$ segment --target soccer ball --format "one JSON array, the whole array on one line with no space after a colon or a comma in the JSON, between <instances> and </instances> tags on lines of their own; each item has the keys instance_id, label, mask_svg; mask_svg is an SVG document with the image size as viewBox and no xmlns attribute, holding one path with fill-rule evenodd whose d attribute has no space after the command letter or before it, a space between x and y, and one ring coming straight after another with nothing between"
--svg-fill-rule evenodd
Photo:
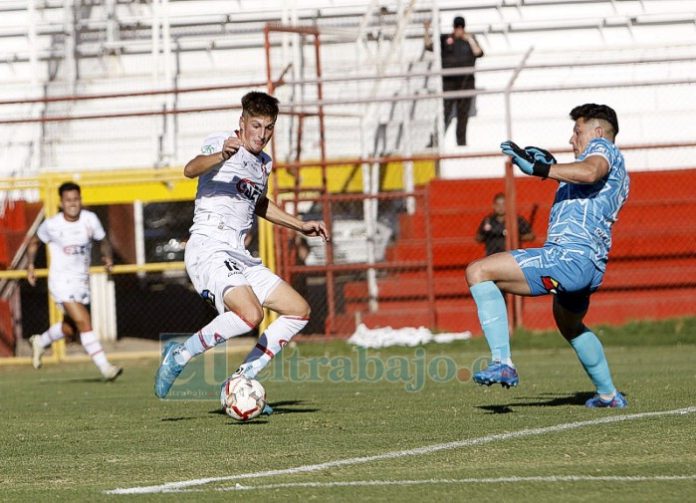
<instances>
[{"instance_id":1,"label":"soccer ball","mask_svg":"<svg viewBox=\"0 0 696 503\"><path fill-rule=\"evenodd\" d=\"M239 421L245 422L254 419L260 415L266 403L266 397L265 390L261 384L257 380L248 378L243 376L236 376L225 381L221 389L220 399L223 410L231 417Z\"/></svg>"}]
</instances>

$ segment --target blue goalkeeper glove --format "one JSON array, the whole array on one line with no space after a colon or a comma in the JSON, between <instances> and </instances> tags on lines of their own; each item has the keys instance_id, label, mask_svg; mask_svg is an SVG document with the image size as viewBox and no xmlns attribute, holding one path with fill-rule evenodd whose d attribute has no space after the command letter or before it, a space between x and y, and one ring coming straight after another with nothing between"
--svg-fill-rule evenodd
<instances>
[{"instance_id":1,"label":"blue goalkeeper glove","mask_svg":"<svg viewBox=\"0 0 696 503\"><path fill-rule=\"evenodd\" d=\"M506 141L501 144L501 151L512 158L512 162L520 168L526 174L547 178L551 165L556 163L556 159L546 150L535 147L527 147L523 149L511 141Z\"/></svg>"},{"instance_id":2,"label":"blue goalkeeper glove","mask_svg":"<svg viewBox=\"0 0 696 503\"><path fill-rule=\"evenodd\" d=\"M532 146L528 146L523 150L527 153L532 155L536 161L542 162L549 165L556 164L556 160L554 156L547 150Z\"/></svg>"}]
</instances>

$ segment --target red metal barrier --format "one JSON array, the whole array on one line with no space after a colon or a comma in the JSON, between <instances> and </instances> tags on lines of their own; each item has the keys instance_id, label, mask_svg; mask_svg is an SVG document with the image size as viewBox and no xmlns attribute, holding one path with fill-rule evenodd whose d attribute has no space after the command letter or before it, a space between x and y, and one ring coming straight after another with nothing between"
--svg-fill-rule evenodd
<instances>
[{"instance_id":1,"label":"red metal barrier","mask_svg":"<svg viewBox=\"0 0 696 503\"><path fill-rule=\"evenodd\" d=\"M383 201L404 199L412 194L417 199L416 212L411 215L404 212L395 216L394 227L398 229L398 236L388 247L384 261L373 265L361 263L306 266L292 263L290 246L283 246L282 274L291 282L296 276L321 275L329 271L342 277L349 273L356 275L351 281L341 280L336 294L330 296L325 290L320 299L310 299L310 303L325 302L336 312L337 322L327 333L348 335L354 330L356 318L371 326L427 326L438 329L480 331L475 306L470 296L464 275L467 264L484 255L483 247L473 240L479 221L490 211L490 197L506 186L501 179L478 179L474 180L435 180L413 194L402 192L384 193L373 196L360 194L335 194L327 197L336 214L340 213L340 205L369 198ZM593 296L587 323L624 323L632 319L659 318L696 314L696 242L696 169L632 173L631 193L614 229L614 243L604 284ZM556 186L555 182L526 178L515 178L518 212L525 216L532 212L537 214L533 226L537 239L525 246L541 246L545 238L547 220ZM520 319L527 328L554 328L549 297L519 299ZM365 277L359 274L369 269L377 269L378 273L379 310L372 312L368 310L369 291Z\"/></svg>"}]
</instances>

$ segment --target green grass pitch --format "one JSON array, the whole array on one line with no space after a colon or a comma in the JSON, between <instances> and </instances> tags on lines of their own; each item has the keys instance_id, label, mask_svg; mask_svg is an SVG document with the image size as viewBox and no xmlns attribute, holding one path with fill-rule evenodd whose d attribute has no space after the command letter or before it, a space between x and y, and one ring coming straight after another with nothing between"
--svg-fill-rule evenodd
<instances>
[{"instance_id":1,"label":"green grass pitch","mask_svg":"<svg viewBox=\"0 0 696 503\"><path fill-rule=\"evenodd\" d=\"M518 389L481 388L470 381L470 373L487 353L484 340L360 352L343 342L302 343L286 348L283 361L266 371L264 383L275 414L243 425L218 412L217 388L211 384L202 400L157 400L152 392L155 360L124 361L125 373L116 383L99 383L97 370L89 364L48 365L39 371L23 366L0 366L0 501L235 501L245 499L272 501L402 501L406 500L459 501L493 497L513 501L687 501L696 499L696 321L690 320L669 323L636 325L600 332L617 386L628 396L628 410L587 410L582 404L593 389L572 352L557 335L519 333L513 340L513 357L522 378ZM160 485L193 480L176 493L108 494L110 490ZM603 418L628 416L624 421L600 422ZM640 415L684 409L680 414ZM228 364L240 363L238 354Z\"/></svg>"}]
</instances>

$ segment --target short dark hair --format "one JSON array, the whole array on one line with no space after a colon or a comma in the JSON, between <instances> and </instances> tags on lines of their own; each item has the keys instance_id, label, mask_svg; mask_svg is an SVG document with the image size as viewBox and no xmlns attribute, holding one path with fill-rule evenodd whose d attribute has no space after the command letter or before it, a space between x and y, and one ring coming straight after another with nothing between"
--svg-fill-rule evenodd
<instances>
[{"instance_id":1,"label":"short dark hair","mask_svg":"<svg viewBox=\"0 0 696 503\"><path fill-rule=\"evenodd\" d=\"M615 111L610 107L606 105L602 105L591 103L589 103L574 107L570 113L570 117L575 121L580 118L582 118L586 121L590 119L598 119L607 121L612 126L614 137L618 134L619 130L618 119Z\"/></svg>"},{"instance_id":2,"label":"short dark hair","mask_svg":"<svg viewBox=\"0 0 696 503\"><path fill-rule=\"evenodd\" d=\"M493 198L493 202L497 201L499 199L505 199L505 193L501 192L497 193L496 193Z\"/></svg>"},{"instance_id":3,"label":"short dark hair","mask_svg":"<svg viewBox=\"0 0 696 503\"><path fill-rule=\"evenodd\" d=\"M64 182L59 186L58 191L60 197L62 198L64 193L69 191L73 191L75 190L79 192L77 193L81 193L81 189L79 185L73 182Z\"/></svg>"},{"instance_id":4,"label":"short dark hair","mask_svg":"<svg viewBox=\"0 0 696 503\"><path fill-rule=\"evenodd\" d=\"M278 99L263 92L256 91L252 91L243 96L242 101L243 115L252 116L267 116L275 119L278 115L279 109L278 105L279 103Z\"/></svg>"},{"instance_id":5,"label":"short dark hair","mask_svg":"<svg viewBox=\"0 0 696 503\"><path fill-rule=\"evenodd\" d=\"M464 28L465 26L465 21L464 17L460 16L456 16L453 21L453 27L459 27Z\"/></svg>"}]
</instances>

